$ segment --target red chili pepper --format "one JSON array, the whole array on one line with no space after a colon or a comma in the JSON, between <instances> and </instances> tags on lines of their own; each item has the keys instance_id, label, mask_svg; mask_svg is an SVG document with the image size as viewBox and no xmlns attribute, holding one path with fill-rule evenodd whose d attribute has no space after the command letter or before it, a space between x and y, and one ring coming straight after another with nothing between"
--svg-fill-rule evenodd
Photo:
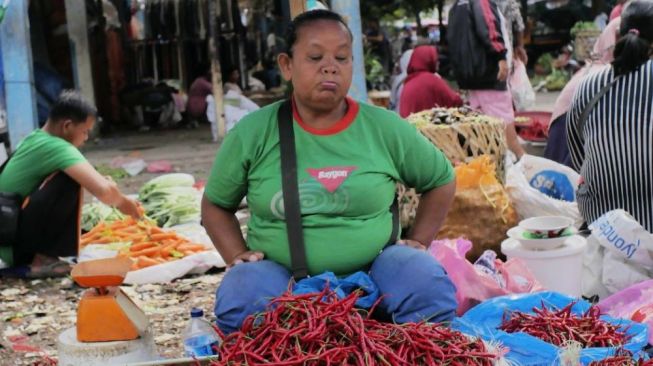
<instances>
[{"instance_id":1,"label":"red chili pepper","mask_svg":"<svg viewBox=\"0 0 653 366\"><path fill-rule=\"evenodd\" d=\"M476 365L491 366L499 357L489 351L481 340L469 338L461 333L436 324L414 323L400 325L379 322L369 317L373 310L361 312L354 307L359 295L355 293L341 300L331 291L326 289L316 294L295 296L287 293L275 299L265 313L246 319L241 330L226 337L219 350L218 359L210 365L272 365L283 366L306 365L422 365Z\"/></svg>"},{"instance_id":2,"label":"red chili pepper","mask_svg":"<svg viewBox=\"0 0 653 366\"><path fill-rule=\"evenodd\" d=\"M523 332L558 346L562 345L570 341L577 341L584 347L611 347L624 345L628 340L627 329L606 322L600 319L600 310L593 306L581 316L572 313L574 302L559 310L550 309L542 302L542 308L534 308L532 314L516 311L509 314L504 314L502 325L498 328L509 333Z\"/></svg>"}]
</instances>

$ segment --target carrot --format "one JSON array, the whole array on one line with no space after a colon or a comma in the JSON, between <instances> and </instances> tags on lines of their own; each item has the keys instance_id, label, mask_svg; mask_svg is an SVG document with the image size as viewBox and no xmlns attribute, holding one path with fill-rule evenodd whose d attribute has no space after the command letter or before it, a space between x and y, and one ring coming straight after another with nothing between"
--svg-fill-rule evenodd
<instances>
[{"instance_id":1,"label":"carrot","mask_svg":"<svg viewBox=\"0 0 653 366\"><path fill-rule=\"evenodd\" d=\"M99 240L101 238L98 236L91 236L84 238L83 236L80 241L80 246L85 246L94 243L95 240Z\"/></svg>"},{"instance_id":2,"label":"carrot","mask_svg":"<svg viewBox=\"0 0 653 366\"><path fill-rule=\"evenodd\" d=\"M174 233L160 233L158 234L154 234L150 235L150 239L153 241L160 241L170 239L176 239L177 237L178 236Z\"/></svg>"},{"instance_id":3,"label":"carrot","mask_svg":"<svg viewBox=\"0 0 653 366\"><path fill-rule=\"evenodd\" d=\"M202 251L207 250L205 246L201 244L197 244L187 243L188 244L183 244L178 246L177 250L182 251L180 252L189 251L194 252L198 251Z\"/></svg>"},{"instance_id":4,"label":"carrot","mask_svg":"<svg viewBox=\"0 0 653 366\"><path fill-rule=\"evenodd\" d=\"M146 256L150 257L156 255L154 254L160 253L160 248L158 247L152 247L154 248L150 248L135 252L131 252L129 256L135 257Z\"/></svg>"},{"instance_id":5,"label":"carrot","mask_svg":"<svg viewBox=\"0 0 653 366\"><path fill-rule=\"evenodd\" d=\"M166 233L163 230L158 227L154 226L150 228L150 234L155 234Z\"/></svg>"},{"instance_id":6,"label":"carrot","mask_svg":"<svg viewBox=\"0 0 653 366\"><path fill-rule=\"evenodd\" d=\"M165 245L161 250L161 254L163 258L165 258L169 257L171 252L177 247L178 243L173 242Z\"/></svg>"},{"instance_id":7,"label":"carrot","mask_svg":"<svg viewBox=\"0 0 653 366\"><path fill-rule=\"evenodd\" d=\"M147 267L159 264L156 260L149 258L145 256L139 256L137 262L137 266L142 269Z\"/></svg>"},{"instance_id":8,"label":"carrot","mask_svg":"<svg viewBox=\"0 0 653 366\"><path fill-rule=\"evenodd\" d=\"M133 252L137 252L146 249L151 248L157 246L155 243L149 242L141 242L143 243L133 244L130 247L130 251Z\"/></svg>"},{"instance_id":9,"label":"carrot","mask_svg":"<svg viewBox=\"0 0 653 366\"><path fill-rule=\"evenodd\" d=\"M101 222L98 224L87 233L85 235L91 236L101 232L105 227L106 226L104 222Z\"/></svg>"}]
</instances>

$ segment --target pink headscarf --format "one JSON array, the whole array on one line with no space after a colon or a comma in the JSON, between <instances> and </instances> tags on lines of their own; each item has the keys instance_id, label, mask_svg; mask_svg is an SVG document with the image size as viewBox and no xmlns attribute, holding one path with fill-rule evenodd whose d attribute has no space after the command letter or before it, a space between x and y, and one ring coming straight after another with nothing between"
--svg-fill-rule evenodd
<instances>
[{"instance_id":1,"label":"pink headscarf","mask_svg":"<svg viewBox=\"0 0 653 366\"><path fill-rule=\"evenodd\" d=\"M576 73L566 85L557 99L554 105L550 123L566 113L570 109L575 94L583 79L588 75L609 65L613 60L613 52L617 39L621 21L620 16L610 22L600 35L595 44L593 50L593 54L598 55L600 60L589 63L583 68Z\"/></svg>"}]
</instances>

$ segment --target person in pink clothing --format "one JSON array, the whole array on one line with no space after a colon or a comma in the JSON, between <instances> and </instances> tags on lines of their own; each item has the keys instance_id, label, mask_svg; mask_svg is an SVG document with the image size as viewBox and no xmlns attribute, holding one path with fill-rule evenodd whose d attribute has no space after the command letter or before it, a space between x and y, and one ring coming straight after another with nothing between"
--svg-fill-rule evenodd
<instances>
[{"instance_id":1,"label":"person in pink clothing","mask_svg":"<svg viewBox=\"0 0 653 366\"><path fill-rule=\"evenodd\" d=\"M437 74L438 64L438 57L435 47L426 45L415 48L409 62L407 70L407 77L404 83L403 91L400 96L400 115L404 118L411 114L436 107L457 107L462 106L463 102L459 94L452 90L444 79Z\"/></svg>"},{"instance_id":2,"label":"person in pink clothing","mask_svg":"<svg viewBox=\"0 0 653 366\"><path fill-rule=\"evenodd\" d=\"M206 74L199 77L194 80L189 89L187 107L187 112L190 117L198 121L202 121L206 120L206 112L207 106L206 97L212 93L211 75L207 72Z\"/></svg>"},{"instance_id":3,"label":"person in pink clothing","mask_svg":"<svg viewBox=\"0 0 653 366\"><path fill-rule=\"evenodd\" d=\"M593 50L594 61L590 61L571 78L556 100L553 108L552 115L549 126L549 133L548 142L543 157L571 167L571 159L567 143L566 125L567 119L567 112L571 109L571 104L578 88L585 77L609 65L614 59L613 53L617 38L622 18L618 17L610 21L595 43Z\"/></svg>"},{"instance_id":4,"label":"person in pink clothing","mask_svg":"<svg viewBox=\"0 0 653 366\"><path fill-rule=\"evenodd\" d=\"M610 14L609 19L611 21L615 19L620 17L626 4L629 0L619 0L617 5L613 8Z\"/></svg>"}]
</instances>

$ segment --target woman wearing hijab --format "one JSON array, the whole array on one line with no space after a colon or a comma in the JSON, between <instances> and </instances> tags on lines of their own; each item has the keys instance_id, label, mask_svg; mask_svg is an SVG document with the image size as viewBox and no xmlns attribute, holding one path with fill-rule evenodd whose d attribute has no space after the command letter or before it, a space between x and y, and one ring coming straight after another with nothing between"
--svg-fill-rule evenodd
<instances>
[{"instance_id":1,"label":"woman wearing hijab","mask_svg":"<svg viewBox=\"0 0 653 366\"><path fill-rule=\"evenodd\" d=\"M425 45L415 48L409 62L406 79L400 97L400 117L406 117L413 113L415 113L435 107L460 107L463 103L459 95L450 88L446 81L441 78L437 73L438 63L438 56L435 47Z\"/></svg>"},{"instance_id":2,"label":"woman wearing hijab","mask_svg":"<svg viewBox=\"0 0 653 366\"><path fill-rule=\"evenodd\" d=\"M395 112L399 113L400 109L400 98L401 94L407 74L408 65L410 61L413 52L412 48L404 52L400 58L399 63L399 74L395 76L393 80L392 80L390 101L392 108Z\"/></svg>"}]
</instances>

